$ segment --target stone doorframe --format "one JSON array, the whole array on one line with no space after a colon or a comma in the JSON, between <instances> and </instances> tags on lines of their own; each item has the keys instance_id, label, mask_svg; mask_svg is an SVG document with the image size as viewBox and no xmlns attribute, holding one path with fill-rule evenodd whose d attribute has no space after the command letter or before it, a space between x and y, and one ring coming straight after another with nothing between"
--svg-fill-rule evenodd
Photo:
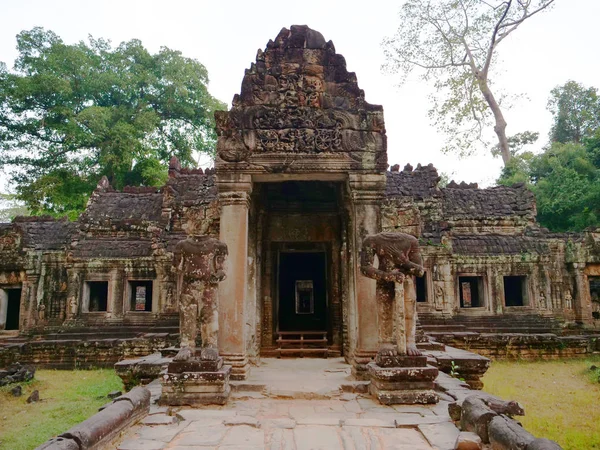
<instances>
[{"instance_id":1,"label":"stone doorframe","mask_svg":"<svg viewBox=\"0 0 600 450\"><path fill-rule=\"evenodd\" d=\"M353 173L343 172L280 174L246 171L220 170L217 164L216 186L218 191L220 211L220 240L228 244L229 256L226 263L227 279L219 284L219 351L227 363L233 365L232 379L245 379L250 369L250 358L258 357L261 327L260 300L260 281L257 270L257 251L256 232L250 229L251 195L254 183L290 181L332 181L343 182L347 185L348 200L344 207L348 216L348 238L342 249L347 255L347 262L340 265L340 270L348 280L341 293L343 305L342 317L344 333L343 340L345 359L353 365L356 373L361 373L375 356L378 347L377 318L372 312L376 311L375 281L360 275L359 253L364 237L381 231L381 205L385 195L386 173Z\"/></svg>"}]
</instances>

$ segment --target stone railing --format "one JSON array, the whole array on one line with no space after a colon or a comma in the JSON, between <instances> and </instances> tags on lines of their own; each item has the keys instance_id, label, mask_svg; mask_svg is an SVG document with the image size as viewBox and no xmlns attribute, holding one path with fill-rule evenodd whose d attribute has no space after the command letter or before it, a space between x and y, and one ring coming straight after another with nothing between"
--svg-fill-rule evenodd
<instances>
[{"instance_id":1,"label":"stone railing","mask_svg":"<svg viewBox=\"0 0 600 450\"><path fill-rule=\"evenodd\" d=\"M149 412L151 395L149 389L142 387L136 387L129 392L117 398L95 415L76 425L67 431L39 446L36 450L94 450L103 448L123 430L139 420Z\"/></svg>"}]
</instances>

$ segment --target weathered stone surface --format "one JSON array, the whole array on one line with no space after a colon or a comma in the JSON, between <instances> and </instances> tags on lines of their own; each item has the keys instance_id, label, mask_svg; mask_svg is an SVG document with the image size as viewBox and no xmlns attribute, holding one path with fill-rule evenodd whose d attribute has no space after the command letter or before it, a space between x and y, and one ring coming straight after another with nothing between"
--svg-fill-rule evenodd
<instances>
[{"instance_id":1,"label":"weathered stone surface","mask_svg":"<svg viewBox=\"0 0 600 450\"><path fill-rule=\"evenodd\" d=\"M537 438L527 444L526 450L561 450L562 448L555 442L547 439L541 438Z\"/></svg>"},{"instance_id":2,"label":"weathered stone surface","mask_svg":"<svg viewBox=\"0 0 600 450\"><path fill-rule=\"evenodd\" d=\"M372 387L370 391L379 401L381 403L386 405L401 404L430 404L437 403L439 399L436 393L432 390L420 390L416 389L410 390L382 390Z\"/></svg>"},{"instance_id":3,"label":"weathered stone surface","mask_svg":"<svg viewBox=\"0 0 600 450\"><path fill-rule=\"evenodd\" d=\"M150 415L144 418L141 422L145 425L169 425L179 422L175 416L171 416L166 414L153 414L155 415Z\"/></svg>"},{"instance_id":4,"label":"weathered stone surface","mask_svg":"<svg viewBox=\"0 0 600 450\"><path fill-rule=\"evenodd\" d=\"M527 449L528 444L535 439L534 436L529 433L520 425L515 421L509 418L502 416L496 416L491 419L488 426L489 441L494 449L501 450Z\"/></svg>"},{"instance_id":5,"label":"weathered stone surface","mask_svg":"<svg viewBox=\"0 0 600 450\"><path fill-rule=\"evenodd\" d=\"M76 440L68 438L60 437L55 437L57 438L52 438L43 444L36 448L36 450L82 450Z\"/></svg>"},{"instance_id":6,"label":"weathered stone surface","mask_svg":"<svg viewBox=\"0 0 600 450\"><path fill-rule=\"evenodd\" d=\"M482 439L476 433L472 432L461 432L458 436L456 440L455 447L453 447L457 450L481 450L483 447Z\"/></svg>"},{"instance_id":7,"label":"weathered stone surface","mask_svg":"<svg viewBox=\"0 0 600 450\"><path fill-rule=\"evenodd\" d=\"M382 368L371 362L368 366L370 378L385 382L431 382L433 387L433 382L438 374L438 369L432 366L422 367L404 367Z\"/></svg>"},{"instance_id":8,"label":"weathered stone surface","mask_svg":"<svg viewBox=\"0 0 600 450\"><path fill-rule=\"evenodd\" d=\"M257 419L255 417L249 416L237 415L237 416L223 420L223 424L226 426L236 426L243 425L252 427L257 428L261 428L261 422Z\"/></svg>"},{"instance_id":9,"label":"weathered stone surface","mask_svg":"<svg viewBox=\"0 0 600 450\"><path fill-rule=\"evenodd\" d=\"M228 365L224 365L218 371L210 372L188 372L175 374L167 373L163 375L161 379L162 389L162 395L159 402L163 405L186 405L191 406L211 404L225 404L229 397L231 390L229 383L232 368Z\"/></svg>"},{"instance_id":10,"label":"weathered stone surface","mask_svg":"<svg viewBox=\"0 0 600 450\"><path fill-rule=\"evenodd\" d=\"M462 409L460 423L460 428L465 431L472 431L479 435L484 443L489 443L489 425L491 420L495 417L497 417L497 413L491 409L477 396L472 395L465 398L462 404Z\"/></svg>"}]
</instances>

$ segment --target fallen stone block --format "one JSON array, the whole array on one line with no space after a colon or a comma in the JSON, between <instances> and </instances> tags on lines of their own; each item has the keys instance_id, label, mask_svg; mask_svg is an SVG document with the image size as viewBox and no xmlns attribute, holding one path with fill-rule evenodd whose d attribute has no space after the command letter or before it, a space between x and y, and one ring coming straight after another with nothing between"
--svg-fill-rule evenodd
<instances>
[{"instance_id":1,"label":"fallen stone block","mask_svg":"<svg viewBox=\"0 0 600 450\"><path fill-rule=\"evenodd\" d=\"M514 420L504 416L497 416L492 418L488 426L488 430L489 440L494 450L525 450L530 442L532 442L535 438Z\"/></svg>"}]
</instances>

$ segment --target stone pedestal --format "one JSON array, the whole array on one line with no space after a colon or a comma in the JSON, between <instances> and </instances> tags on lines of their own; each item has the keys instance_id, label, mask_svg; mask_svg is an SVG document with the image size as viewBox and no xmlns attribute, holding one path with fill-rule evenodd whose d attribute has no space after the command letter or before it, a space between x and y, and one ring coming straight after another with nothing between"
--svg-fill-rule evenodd
<instances>
[{"instance_id":1,"label":"stone pedestal","mask_svg":"<svg viewBox=\"0 0 600 450\"><path fill-rule=\"evenodd\" d=\"M210 361L195 359L187 361L174 361L169 364L167 371L161 378L162 394L160 401L161 405L178 406L196 406L212 404L224 405L229 397L231 389L229 383L232 367L223 363L223 358L219 356L218 360Z\"/></svg>"},{"instance_id":2,"label":"stone pedestal","mask_svg":"<svg viewBox=\"0 0 600 450\"><path fill-rule=\"evenodd\" d=\"M367 365L371 383L369 388L371 394L377 398L382 404L428 404L437 403L439 399L434 390L434 382L438 374L438 369L427 365L427 358L423 356L378 356L376 360Z\"/></svg>"}]
</instances>

